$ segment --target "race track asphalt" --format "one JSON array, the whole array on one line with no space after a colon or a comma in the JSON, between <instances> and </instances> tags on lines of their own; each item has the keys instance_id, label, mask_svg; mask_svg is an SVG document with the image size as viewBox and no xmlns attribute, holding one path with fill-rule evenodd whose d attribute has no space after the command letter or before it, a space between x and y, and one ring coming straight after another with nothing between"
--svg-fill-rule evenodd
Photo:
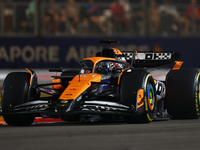
<instances>
[{"instance_id":1,"label":"race track asphalt","mask_svg":"<svg viewBox=\"0 0 200 150\"><path fill-rule=\"evenodd\" d=\"M146 149L153 150L199 150L200 146L200 119L196 120L169 120L155 121L149 124L127 124L123 122L101 123L68 123L64 122L56 123L50 123L34 124L28 127L20 127L4 126L0 127L0 142L1 150L42 150L52 150L56 149L75 150L148 150Z\"/></svg>"}]
</instances>

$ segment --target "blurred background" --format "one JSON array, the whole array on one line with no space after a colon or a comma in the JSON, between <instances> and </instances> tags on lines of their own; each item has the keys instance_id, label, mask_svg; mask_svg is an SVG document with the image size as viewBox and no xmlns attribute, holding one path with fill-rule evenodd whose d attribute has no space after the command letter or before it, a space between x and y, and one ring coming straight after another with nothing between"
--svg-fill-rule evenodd
<instances>
[{"instance_id":1,"label":"blurred background","mask_svg":"<svg viewBox=\"0 0 200 150\"><path fill-rule=\"evenodd\" d=\"M1 14L0 18L1 36L79 36L89 36L93 35L98 36L151 36L153 37L158 36L194 36L199 34L200 30L200 11L198 5L197 0L123 0L0 0L0 10Z\"/></svg>"},{"instance_id":2,"label":"blurred background","mask_svg":"<svg viewBox=\"0 0 200 150\"><path fill-rule=\"evenodd\" d=\"M185 63L185 67L195 67L200 68L200 17L200 1L194 0L0 0L0 68L22 68L26 67L35 68L61 67L70 68L79 67L78 62L84 57L94 56L96 52L100 51L105 46L99 44L99 40L109 39L120 40L120 45L116 46L122 50L128 50L132 51L135 49L139 51L173 51L182 52Z\"/></svg>"}]
</instances>

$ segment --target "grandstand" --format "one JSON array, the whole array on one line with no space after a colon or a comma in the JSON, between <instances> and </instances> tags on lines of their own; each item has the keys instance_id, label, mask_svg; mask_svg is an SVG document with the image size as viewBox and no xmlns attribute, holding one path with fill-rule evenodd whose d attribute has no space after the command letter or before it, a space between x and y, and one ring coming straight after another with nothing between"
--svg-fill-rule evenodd
<instances>
[{"instance_id":1,"label":"grandstand","mask_svg":"<svg viewBox=\"0 0 200 150\"><path fill-rule=\"evenodd\" d=\"M190 1L186 0L169 0L171 12L175 12L170 14L161 8L165 3L166 0L119 0L119 5L114 7L115 0L95 0L94 5L98 7L96 11L98 11L96 18L95 18L89 14L87 9L89 4L89 0L73 0L74 2L70 5L68 0L0 0L0 35L3 36L89 36L118 36L118 35L131 37L136 36L144 37L149 36L155 37L156 36L166 37L175 36L198 36L200 31L199 17L191 16L188 15L187 9L190 5ZM77 16L69 15L74 11ZM52 10L55 13L48 12ZM199 5L198 1L196 5Z\"/></svg>"}]
</instances>

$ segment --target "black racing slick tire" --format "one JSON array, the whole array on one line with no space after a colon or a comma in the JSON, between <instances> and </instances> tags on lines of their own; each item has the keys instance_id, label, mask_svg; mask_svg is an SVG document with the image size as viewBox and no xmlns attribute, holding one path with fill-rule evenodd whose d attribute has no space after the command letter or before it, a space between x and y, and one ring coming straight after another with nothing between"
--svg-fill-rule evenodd
<instances>
[{"instance_id":1,"label":"black racing slick tire","mask_svg":"<svg viewBox=\"0 0 200 150\"><path fill-rule=\"evenodd\" d=\"M174 120L175 119L198 119L200 115L199 109L200 107L200 72L196 69L182 69L178 70L173 70L168 73L166 80L167 93L166 94L165 105L167 109L168 114L172 116Z\"/></svg>"},{"instance_id":2,"label":"black racing slick tire","mask_svg":"<svg viewBox=\"0 0 200 150\"><path fill-rule=\"evenodd\" d=\"M153 121L156 111L156 99L155 86L154 81L151 75L146 70L140 69L132 69L130 73L130 71L124 72L120 81L120 87L119 91L120 95L120 100L122 104L132 107L136 110L135 111L134 113L124 117L124 120L128 123L136 123L134 122L147 123ZM143 97L139 103L138 99L139 95L137 94L142 91L142 93Z\"/></svg>"},{"instance_id":3,"label":"black racing slick tire","mask_svg":"<svg viewBox=\"0 0 200 150\"><path fill-rule=\"evenodd\" d=\"M19 105L27 101L28 97L29 94L28 94L30 82L30 75L29 73L21 72L12 72L14 73L9 73L4 81L2 92L1 100L2 106L2 113L12 113L13 111L13 107L17 105ZM32 124L35 118L36 117L28 114L5 114L7 115L3 115L5 122L10 125L19 126L27 126Z\"/></svg>"}]
</instances>

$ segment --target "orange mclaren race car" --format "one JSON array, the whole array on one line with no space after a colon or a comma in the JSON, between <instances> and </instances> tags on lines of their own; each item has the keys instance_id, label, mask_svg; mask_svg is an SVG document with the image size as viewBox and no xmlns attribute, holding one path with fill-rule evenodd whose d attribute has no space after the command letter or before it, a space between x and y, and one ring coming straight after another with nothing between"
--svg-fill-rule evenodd
<instances>
[{"instance_id":1,"label":"orange mclaren race car","mask_svg":"<svg viewBox=\"0 0 200 150\"><path fill-rule=\"evenodd\" d=\"M48 71L61 72L60 76L53 76L52 82L47 84L38 84L37 80L37 76L33 70L26 68L27 72L13 72L8 74L4 81L2 93L2 110L0 114L3 116L7 124L18 126L31 125L36 117L43 116L52 118L55 117L60 118L65 121L76 121L85 120L96 121L100 119L110 119L123 118L125 122L129 123L140 122L144 122L148 123L157 118L167 117L171 117L175 119L198 118L200 114L199 110L200 88L200 74L198 70L194 69L180 69L182 64L180 53L172 52L122 52L118 49L111 47L111 44L117 44L117 41L106 40L101 42L109 45L101 52L96 54L96 57L84 58L80 63L82 69L79 71L64 71L60 68L52 68ZM153 79L152 75L145 69L170 63L176 63L166 76L166 81L160 81ZM41 92L48 94L46 97L40 96Z\"/></svg>"}]
</instances>

